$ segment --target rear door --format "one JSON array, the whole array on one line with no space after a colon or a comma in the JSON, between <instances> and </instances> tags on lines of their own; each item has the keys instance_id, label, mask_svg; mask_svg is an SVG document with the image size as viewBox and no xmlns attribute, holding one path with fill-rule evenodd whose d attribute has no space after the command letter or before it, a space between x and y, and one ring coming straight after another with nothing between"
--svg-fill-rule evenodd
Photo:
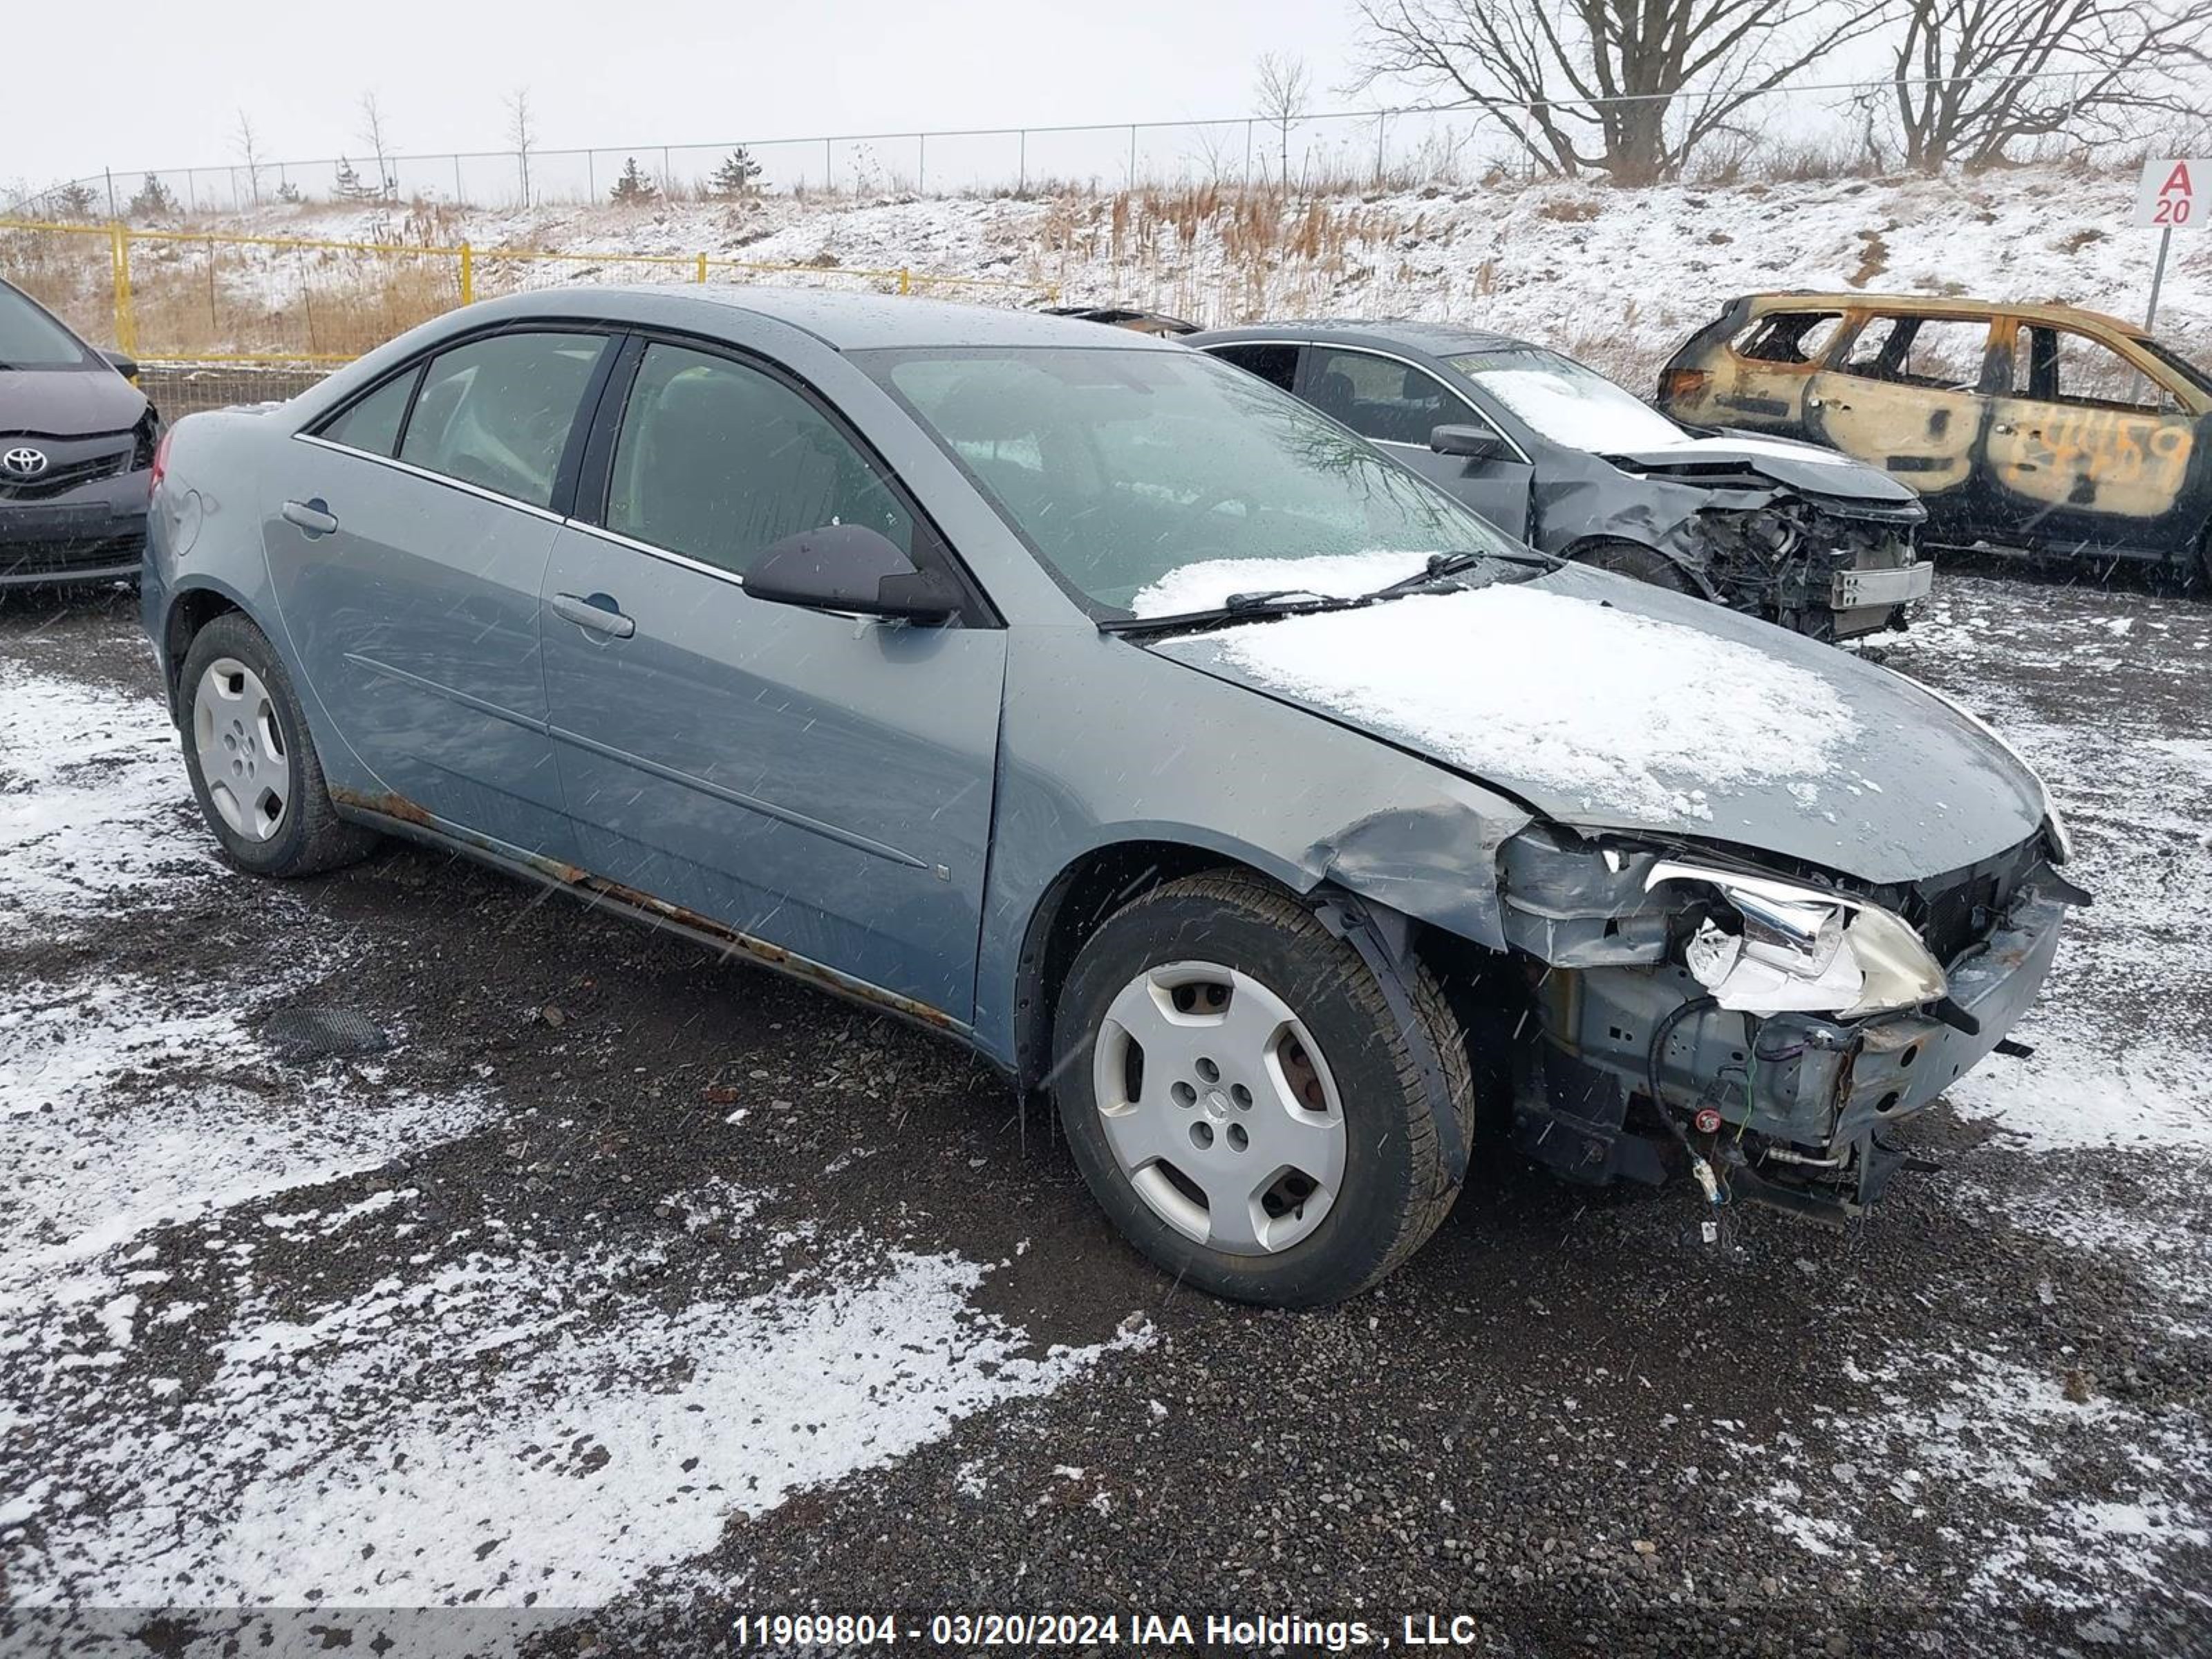
<instances>
[{"instance_id":1,"label":"rear door","mask_svg":"<svg viewBox=\"0 0 2212 1659\"><path fill-rule=\"evenodd\" d=\"M1973 488L1984 431L1990 419L1991 326L1989 318L1929 316L1876 312L1839 337L1828 365L1809 377L1805 400L1808 435L1888 472L1921 494L1929 509L1928 539L1970 541L1989 533L1982 492Z\"/></svg>"},{"instance_id":2,"label":"rear door","mask_svg":"<svg viewBox=\"0 0 2212 1659\"><path fill-rule=\"evenodd\" d=\"M574 854L548 734L538 621L539 591L585 431L580 412L595 392L611 343L605 332L562 329L507 331L456 343L382 382L312 433L282 446L266 487L263 533L283 626L325 720L376 781L379 807L420 812L517 850L566 860Z\"/></svg>"},{"instance_id":3,"label":"rear door","mask_svg":"<svg viewBox=\"0 0 2212 1659\"><path fill-rule=\"evenodd\" d=\"M845 975L966 1020L970 1017L1004 674L1005 632L985 613L939 628L864 620L751 599L743 586L746 568L760 550L784 537L836 522L878 528L921 565L951 562L936 532L896 479L833 410L774 364L678 341L636 341L606 396L575 523L560 535L544 580L546 677L559 773L586 869Z\"/></svg>"},{"instance_id":4,"label":"rear door","mask_svg":"<svg viewBox=\"0 0 2212 1659\"><path fill-rule=\"evenodd\" d=\"M2208 458L2200 453L2208 422L2192 410L2193 398L2163 364L2136 362L2110 344L2073 329L2021 323L2001 356L2006 380L1995 401L1986 485L1998 534L2025 546L2116 551L2159 556L2192 547L2208 517Z\"/></svg>"},{"instance_id":5,"label":"rear door","mask_svg":"<svg viewBox=\"0 0 2212 1659\"><path fill-rule=\"evenodd\" d=\"M1480 459L1439 454L1429 447L1430 433L1439 425L1470 425L1497 433L1495 423L1430 369L1414 363L1363 349L1314 343L1307 347L1297 387L1301 397L1443 488L1516 540L1527 537L1533 467L1523 453L1500 434L1506 452L1498 458Z\"/></svg>"}]
</instances>

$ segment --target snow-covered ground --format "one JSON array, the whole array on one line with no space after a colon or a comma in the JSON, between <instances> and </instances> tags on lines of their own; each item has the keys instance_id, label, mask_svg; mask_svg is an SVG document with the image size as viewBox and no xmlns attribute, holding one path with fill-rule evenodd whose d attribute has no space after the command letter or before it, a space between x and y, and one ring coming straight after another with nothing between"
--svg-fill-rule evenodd
<instances>
[{"instance_id":1,"label":"snow-covered ground","mask_svg":"<svg viewBox=\"0 0 2212 1659\"><path fill-rule=\"evenodd\" d=\"M1662 359L1735 294L1770 289L1847 289L2067 302L2140 319L2148 295L2156 235L2130 224L2135 174L2039 166L1957 179L1832 179L1614 189L1569 183L1439 188L1281 201L1201 186L1030 198L758 198L740 203L514 209L278 206L193 224L213 231L475 247L477 292L568 281L690 281L692 265L524 262L493 257L499 247L696 258L804 269L758 274L716 266L714 278L895 288L877 272L915 272L915 291L995 303L1130 302L1217 325L1272 316L1405 316L1474 323L1566 348L1644 390ZM220 265L221 329L234 350L266 347L295 322L302 290L347 268L350 256L228 250ZM2212 343L2212 237L2179 237L2161 302L2162 331L2196 350ZM166 262L198 272L202 252L187 244L140 243L132 256L155 283ZM104 247L87 281L104 281ZM383 270L413 266L372 255Z\"/></svg>"},{"instance_id":2,"label":"snow-covered ground","mask_svg":"<svg viewBox=\"0 0 2212 1659\"><path fill-rule=\"evenodd\" d=\"M347 971L371 943L349 933L283 937L306 914L281 887L264 892L267 929L205 940L159 981L106 966L97 933L221 872L196 825L175 732L152 701L13 663L0 677L0 935L67 964L0 991L0 1589L16 1606L599 1604L713 1544L728 1522L908 1453L976 1412L1058 1389L1147 1334L1140 1320L1102 1343L1043 1346L975 1303L988 1267L953 1253L902 1249L890 1232L757 1222L766 1195L707 1177L666 1201L684 1229L716 1228L735 1264L684 1296L666 1296L667 1249L607 1230L461 1219L392 1170L514 1120L495 1083L474 1077L438 1094L398 1084L374 1057L292 1064L260 1034L269 1011ZM404 1263L363 1283L301 1283L301 1253ZM151 1345L176 1360L134 1365Z\"/></svg>"}]
</instances>

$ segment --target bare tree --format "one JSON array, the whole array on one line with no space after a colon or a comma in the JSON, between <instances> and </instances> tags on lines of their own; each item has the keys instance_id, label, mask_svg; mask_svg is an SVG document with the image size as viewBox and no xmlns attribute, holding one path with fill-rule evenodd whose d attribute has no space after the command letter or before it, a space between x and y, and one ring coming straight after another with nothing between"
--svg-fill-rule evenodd
<instances>
[{"instance_id":1,"label":"bare tree","mask_svg":"<svg viewBox=\"0 0 2212 1659\"><path fill-rule=\"evenodd\" d=\"M517 88L506 100L509 116L508 137L518 159L521 203L526 209L531 204L530 157L534 147L535 132L527 86Z\"/></svg>"},{"instance_id":2,"label":"bare tree","mask_svg":"<svg viewBox=\"0 0 2212 1659\"><path fill-rule=\"evenodd\" d=\"M1310 88L1309 72L1303 58L1262 53L1256 63L1255 88L1255 112L1259 118L1278 130L1279 158L1279 186L1288 189L1288 150L1291 127L1308 112Z\"/></svg>"},{"instance_id":3,"label":"bare tree","mask_svg":"<svg viewBox=\"0 0 2212 1659\"><path fill-rule=\"evenodd\" d=\"M257 207L260 203L258 176L260 167L258 146L254 128L246 112L242 107L238 110L237 124L234 136L234 146L247 173L251 198Z\"/></svg>"},{"instance_id":4,"label":"bare tree","mask_svg":"<svg viewBox=\"0 0 2212 1659\"><path fill-rule=\"evenodd\" d=\"M1954 164L1972 168L1999 162L2012 144L2062 133L2086 140L2124 138L2168 117L2194 115L2203 105L2203 87L2190 88L2180 77L2206 66L2212 40L2212 0L1904 0L1903 28L1892 53L1891 86L1906 165L1930 172Z\"/></svg>"},{"instance_id":5,"label":"bare tree","mask_svg":"<svg viewBox=\"0 0 2212 1659\"><path fill-rule=\"evenodd\" d=\"M1837 46L1886 26L1888 0L1860 5L1832 0L1360 0L1362 85L1392 78L1455 93L1486 115L1540 170L1559 176L1599 172L1622 184L1642 184L1677 173L1704 143L1718 135L1740 131L1738 114Z\"/></svg>"},{"instance_id":6,"label":"bare tree","mask_svg":"<svg viewBox=\"0 0 2212 1659\"><path fill-rule=\"evenodd\" d=\"M374 193L380 199L389 200L397 196L396 180L389 165L391 136L374 92L364 92L359 104L361 125L357 136L368 145L374 158L376 172Z\"/></svg>"}]
</instances>

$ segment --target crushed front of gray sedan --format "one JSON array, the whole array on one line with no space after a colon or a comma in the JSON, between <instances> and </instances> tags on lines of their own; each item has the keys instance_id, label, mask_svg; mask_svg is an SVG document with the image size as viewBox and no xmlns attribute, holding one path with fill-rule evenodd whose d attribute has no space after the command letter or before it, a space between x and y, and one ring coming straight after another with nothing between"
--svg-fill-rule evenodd
<instances>
[{"instance_id":1,"label":"crushed front of gray sedan","mask_svg":"<svg viewBox=\"0 0 2212 1659\"><path fill-rule=\"evenodd\" d=\"M1927 514L1917 501L1815 489L1822 468L1760 452L1758 440L1737 447L1716 441L1696 447L1607 457L1610 466L1571 473L1537 484L1539 520L1549 532L1540 541L1553 550L1589 537L1622 538L1656 550L1704 597L1813 637L1838 641L1907 624L1910 605L1929 592L1931 572L1917 557L1916 535ZM1590 562L1613 564L1601 551Z\"/></svg>"},{"instance_id":2,"label":"crushed front of gray sedan","mask_svg":"<svg viewBox=\"0 0 2212 1659\"><path fill-rule=\"evenodd\" d=\"M1506 843L1500 863L1506 936L1532 965L1528 1028L1512 1049L1511 1137L1517 1148L1567 1178L1596 1184L1622 1179L1653 1184L1690 1173L1715 1206L1750 1200L1830 1222L1862 1213L1912 1159L1893 1132L1988 1054L2026 1052L2002 1037L2033 1000L2052 962L2066 908L2087 898L2053 867L2058 848L2044 835L1970 867L1922 881L1854 889L1827 880L1790 881L1699 854L1533 828Z\"/></svg>"}]
</instances>

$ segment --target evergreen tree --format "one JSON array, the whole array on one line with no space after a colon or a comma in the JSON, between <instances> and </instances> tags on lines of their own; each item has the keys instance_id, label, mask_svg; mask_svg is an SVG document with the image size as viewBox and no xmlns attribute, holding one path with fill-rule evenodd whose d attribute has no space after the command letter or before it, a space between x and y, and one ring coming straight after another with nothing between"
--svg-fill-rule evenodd
<instances>
[{"instance_id":1,"label":"evergreen tree","mask_svg":"<svg viewBox=\"0 0 2212 1659\"><path fill-rule=\"evenodd\" d=\"M62 186L54 195L58 216L66 219L85 219L92 216L96 200L95 193L88 186L81 183L73 183Z\"/></svg>"},{"instance_id":2,"label":"evergreen tree","mask_svg":"<svg viewBox=\"0 0 2212 1659\"><path fill-rule=\"evenodd\" d=\"M134 219L153 219L174 216L179 209L173 196L157 175L149 173L145 175L141 187L128 204L128 216Z\"/></svg>"},{"instance_id":3,"label":"evergreen tree","mask_svg":"<svg viewBox=\"0 0 2212 1659\"><path fill-rule=\"evenodd\" d=\"M729 154L712 177L708 192L714 199L728 200L738 198L752 193L753 181L762 174L763 168L744 147L739 146Z\"/></svg>"},{"instance_id":4,"label":"evergreen tree","mask_svg":"<svg viewBox=\"0 0 2212 1659\"><path fill-rule=\"evenodd\" d=\"M626 159L625 166L611 189L611 198L617 204L638 207L647 205L659 199L659 189L651 177L641 169L635 155Z\"/></svg>"},{"instance_id":5,"label":"evergreen tree","mask_svg":"<svg viewBox=\"0 0 2212 1659\"><path fill-rule=\"evenodd\" d=\"M300 185L286 180L278 186L276 196L278 200L289 204L300 204L304 199Z\"/></svg>"},{"instance_id":6,"label":"evergreen tree","mask_svg":"<svg viewBox=\"0 0 2212 1659\"><path fill-rule=\"evenodd\" d=\"M338 199L347 201L358 201L374 198L380 193L376 186L365 183L348 159L342 157L338 163L335 177L334 193Z\"/></svg>"}]
</instances>

